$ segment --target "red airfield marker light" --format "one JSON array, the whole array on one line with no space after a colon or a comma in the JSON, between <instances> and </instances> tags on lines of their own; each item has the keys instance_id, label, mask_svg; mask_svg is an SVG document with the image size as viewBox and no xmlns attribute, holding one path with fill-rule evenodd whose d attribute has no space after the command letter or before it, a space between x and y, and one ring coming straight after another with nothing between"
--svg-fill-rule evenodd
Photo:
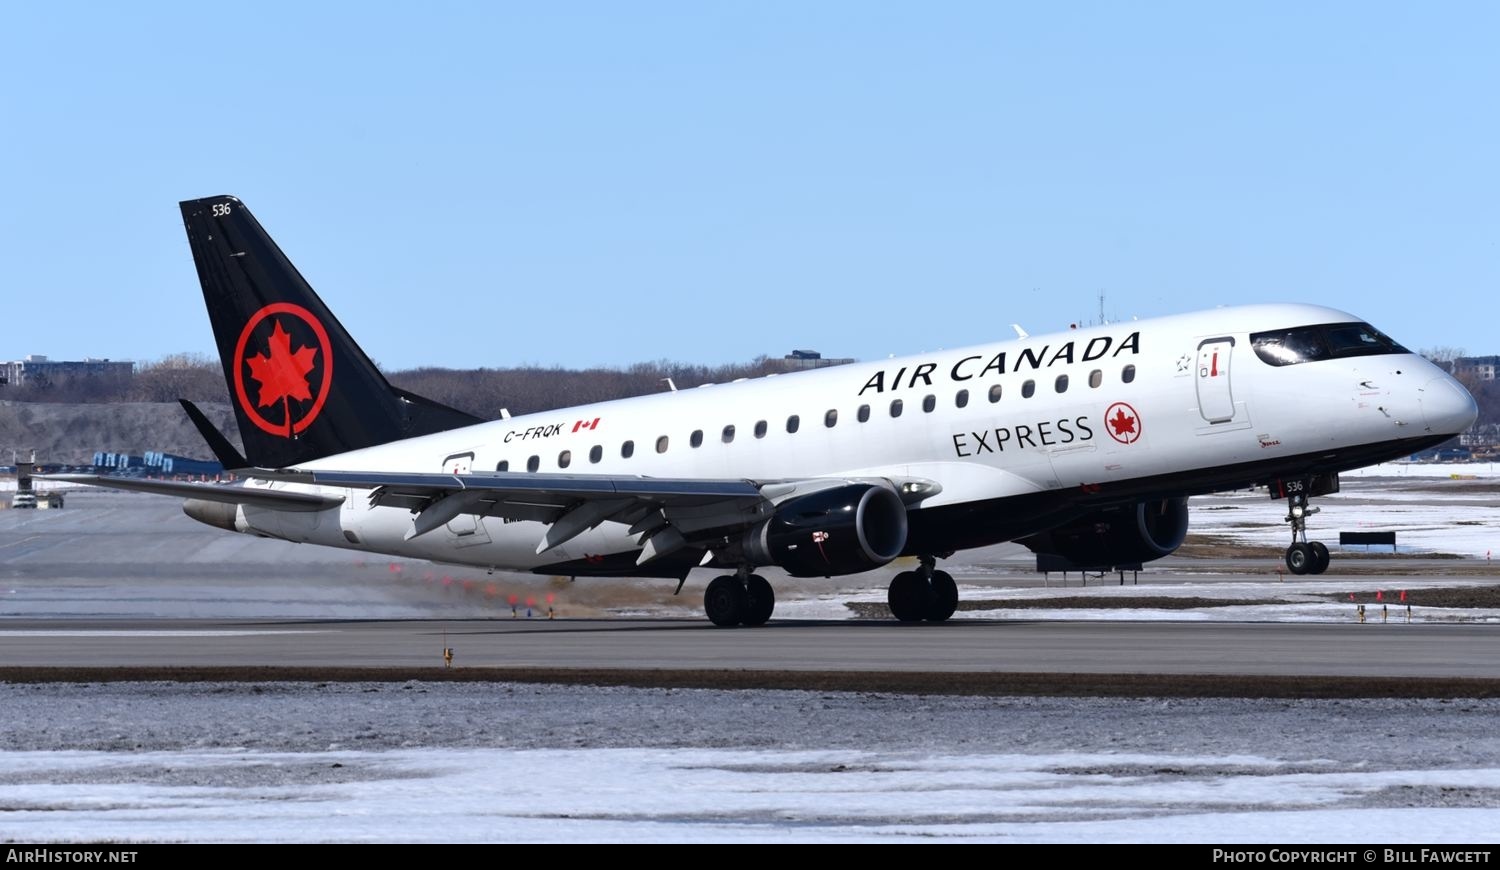
<instances>
[{"instance_id":1,"label":"red airfield marker light","mask_svg":"<svg viewBox=\"0 0 1500 870\"><path fill-rule=\"evenodd\" d=\"M532 596L528 596L526 600L526 610L527 608L526 616L528 619L532 617L535 606L535 598Z\"/></svg>"},{"instance_id":2,"label":"red airfield marker light","mask_svg":"<svg viewBox=\"0 0 1500 870\"><path fill-rule=\"evenodd\" d=\"M548 592L545 597L546 602L548 606L548 619L550 620L555 618L555 610L554 606L556 595L552 592Z\"/></svg>"}]
</instances>

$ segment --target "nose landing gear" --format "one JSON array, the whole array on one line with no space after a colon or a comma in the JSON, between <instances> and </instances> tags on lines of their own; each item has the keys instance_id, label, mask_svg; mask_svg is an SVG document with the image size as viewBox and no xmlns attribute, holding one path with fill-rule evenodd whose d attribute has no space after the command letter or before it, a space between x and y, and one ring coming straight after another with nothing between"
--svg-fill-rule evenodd
<instances>
[{"instance_id":1,"label":"nose landing gear","mask_svg":"<svg viewBox=\"0 0 1500 870\"><path fill-rule=\"evenodd\" d=\"M1271 488L1272 496L1286 498L1288 502L1288 513L1286 520L1291 526L1292 542L1285 552L1285 563L1291 573L1299 575L1319 575L1325 572L1329 566L1331 558L1328 548L1321 541L1307 541L1307 518L1320 509L1309 505L1311 495L1338 492L1338 478L1334 475L1307 479L1272 481Z\"/></svg>"},{"instance_id":2,"label":"nose landing gear","mask_svg":"<svg viewBox=\"0 0 1500 870\"><path fill-rule=\"evenodd\" d=\"M1322 574L1329 566L1331 558L1328 548L1321 541L1308 541L1306 533L1306 517L1317 512L1319 508L1308 506L1306 495L1294 495L1289 498L1289 510L1287 518L1292 530L1292 543L1285 552L1285 562L1289 571L1298 575L1311 574L1315 575Z\"/></svg>"}]
</instances>

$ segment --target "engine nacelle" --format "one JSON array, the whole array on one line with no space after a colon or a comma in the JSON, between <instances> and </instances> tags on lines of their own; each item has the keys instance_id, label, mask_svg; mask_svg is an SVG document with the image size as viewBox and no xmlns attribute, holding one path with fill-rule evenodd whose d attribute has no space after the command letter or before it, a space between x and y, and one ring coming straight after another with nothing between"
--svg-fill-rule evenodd
<instances>
[{"instance_id":1,"label":"engine nacelle","mask_svg":"<svg viewBox=\"0 0 1500 870\"><path fill-rule=\"evenodd\" d=\"M908 527L906 509L900 497L891 488L870 484L851 484L792 498L778 505L771 518L746 534L743 550L755 564L773 564L798 577L828 577L862 572L885 565L900 554L906 543Z\"/></svg>"},{"instance_id":2,"label":"engine nacelle","mask_svg":"<svg viewBox=\"0 0 1500 870\"><path fill-rule=\"evenodd\" d=\"M1080 568L1107 568L1150 561L1170 554L1183 544L1189 524L1186 498L1172 498L1101 510L1044 532L1018 540L1034 552L1060 556Z\"/></svg>"}]
</instances>

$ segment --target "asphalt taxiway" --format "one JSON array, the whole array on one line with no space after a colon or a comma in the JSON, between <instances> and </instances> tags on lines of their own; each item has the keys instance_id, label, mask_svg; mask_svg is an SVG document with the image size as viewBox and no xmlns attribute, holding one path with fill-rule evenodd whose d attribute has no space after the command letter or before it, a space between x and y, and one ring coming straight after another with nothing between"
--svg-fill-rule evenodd
<instances>
[{"instance_id":1,"label":"asphalt taxiway","mask_svg":"<svg viewBox=\"0 0 1500 870\"><path fill-rule=\"evenodd\" d=\"M686 621L562 620L407 621L9 620L0 626L0 679L190 679L481 679L669 685L853 688L879 690L1082 692L1110 694L1112 685L1130 693L1287 695L1310 694L1490 696L1500 694L1500 630L1484 625L954 621L946 624L906 626L883 622L789 622L754 629L724 630ZM443 658L443 649L454 650L453 668Z\"/></svg>"}]
</instances>

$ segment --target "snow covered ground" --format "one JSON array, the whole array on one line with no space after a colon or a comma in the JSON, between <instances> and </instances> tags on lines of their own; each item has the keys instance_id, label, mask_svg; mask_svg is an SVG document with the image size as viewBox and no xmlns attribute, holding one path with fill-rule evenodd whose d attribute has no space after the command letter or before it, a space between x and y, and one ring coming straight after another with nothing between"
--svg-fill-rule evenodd
<instances>
[{"instance_id":1,"label":"snow covered ground","mask_svg":"<svg viewBox=\"0 0 1500 870\"><path fill-rule=\"evenodd\" d=\"M1479 842L1500 840L1500 701L973 698L789 691L722 691L420 683L349 685L139 683L59 686L0 686L0 841L742 841L995 840L1019 842Z\"/></svg>"},{"instance_id":2,"label":"snow covered ground","mask_svg":"<svg viewBox=\"0 0 1500 870\"><path fill-rule=\"evenodd\" d=\"M768 751L634 748L529 751L468 749L321 752L197 751L122 755L96 752L0 753L0 770L9 782L0 821L0 840L41 841L459 842L997 840L1019 842L1475 842L1500 835L1500 768L1348 770L1330 761L1293 762L1258 756L1219 757L1088 753L939 755L860 751ZM1407 807L1386 805L1391 793L1460 793L1483 806Z\"/></svg>"}]
</instances>

